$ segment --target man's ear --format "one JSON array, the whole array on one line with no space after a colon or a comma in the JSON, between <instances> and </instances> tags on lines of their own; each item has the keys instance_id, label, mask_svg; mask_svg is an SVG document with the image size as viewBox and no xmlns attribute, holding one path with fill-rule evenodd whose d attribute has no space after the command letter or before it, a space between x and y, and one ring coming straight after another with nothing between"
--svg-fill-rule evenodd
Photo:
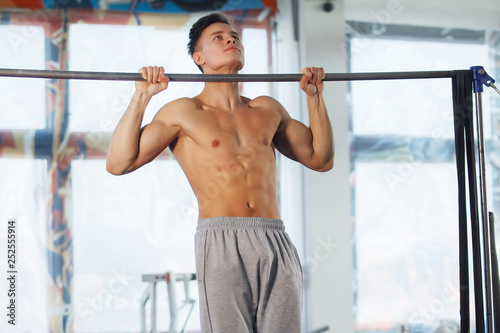
<instances>
[{"instance_id":1,"label":"man's ear","mask_svg":"<svg viewBox=\"0 0 500 333\"><path fill-rule=\"evenodd\" d=\"M205 64L206 63L201 53L199 52L194 52L192 58L193 56L193 60L197 65L201 66Z\"/></svg>"}]
</instances>

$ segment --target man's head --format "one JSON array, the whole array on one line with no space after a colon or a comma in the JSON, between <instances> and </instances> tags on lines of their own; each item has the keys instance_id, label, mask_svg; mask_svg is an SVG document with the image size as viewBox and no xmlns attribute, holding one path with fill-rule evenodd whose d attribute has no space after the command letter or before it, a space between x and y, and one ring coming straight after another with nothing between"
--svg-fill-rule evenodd
<instances>
[{"instance_id":1,"label":"man's head","mask_svg":"<svg viewBox=\"0 0 500 333\"><path fill-rule=\"evenodd\" d=\"M195 53L198 52L201 47L201 38L205 30L210 26L216 23L226 25L232 29L230 29L237 37L239 43L239 36L234 30L230 21L228 17L221 13L213 13L199 19L198 21L194 23L189 32L188 53L193 59L200 70L204 72L201 66L195 59Z\"/></svg>"}]
</instances>

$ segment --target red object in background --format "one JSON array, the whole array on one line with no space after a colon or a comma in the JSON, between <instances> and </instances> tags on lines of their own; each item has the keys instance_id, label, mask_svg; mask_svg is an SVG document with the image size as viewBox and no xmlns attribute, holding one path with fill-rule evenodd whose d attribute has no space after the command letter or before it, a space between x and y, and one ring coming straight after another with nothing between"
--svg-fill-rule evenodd
<instances>
[{"instance_id":1,"label":"red object in background","mask_svg":"<svg viewBox=\"0 0 500 333\"><path fill-rule=\"evenodd\" d=\"M16 8L39 9L44 9L44 0L0 0L0 8ZM271 8L272 14L274 16L277 10L277 0L261 0L262 4L266 7Z\"/></svg>"},{"instance_id":2,"label":"red object in background","mask_svg":"<svg viewBox=\"0 0 500 333\"><path fill-rule=\"evenodd\" d=\"M261 0L262 4L266 7L271 8L271 15L274 16L277 10L277 0Z\"/></svg>"},{"instance_id":3,"label":"red object in background","mask_svg":"<svg viewBox=\"0 0 500 333\"><path fill-rule=\"evenodd\" d=\"M39 9L43 9L44 5L43 0L0 0L0 8L20 8Z\"/></svg>"}]
</instances>

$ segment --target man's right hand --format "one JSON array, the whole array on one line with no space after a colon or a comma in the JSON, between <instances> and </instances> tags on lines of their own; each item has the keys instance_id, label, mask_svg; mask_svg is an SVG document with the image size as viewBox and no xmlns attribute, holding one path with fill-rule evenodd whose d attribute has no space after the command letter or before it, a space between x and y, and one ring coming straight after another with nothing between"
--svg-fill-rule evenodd
<instances>
[{"instance_id":1,"label":"man's right hand","mask_svg":"<svg viewBox=\"0 0 500 333\"><path fill-rule=\"evenodd\" d=\"M169 79L168 77L164 75L164 70L163 66L150 66L146 67L142 67L139 72L146 81L136 81L136 90L149 95L152 96L166 89L168 85Z\"/></svg>"}]
</instances>

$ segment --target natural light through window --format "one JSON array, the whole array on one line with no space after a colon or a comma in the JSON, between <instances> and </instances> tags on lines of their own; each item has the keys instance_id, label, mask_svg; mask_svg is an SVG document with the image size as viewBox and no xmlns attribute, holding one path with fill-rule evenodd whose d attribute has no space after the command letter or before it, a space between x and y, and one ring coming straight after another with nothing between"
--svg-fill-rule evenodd
<instances>
[{"instance_id":1,"label":"natural light through window","mask_svg":"<svg viewBox=\"0 0 500 333\"><path fill-rule=\"evenodd\" d=\"M6 215L7 209L0 209L0 219L7 225L7 221L14 220L16 232L16 261L17 281L16 302L21 318L31 318L16 322L19 331L28 332L37 332L41 327L45 328L48 324L48 315L51 310L48 300L50 299L50 290L47 286L47 280L51 278L47 273L48 261L46 254L47 242L47 210L46 203L48 199L46 191L47 185L47 161L37 159L24 159L0 158L0 200L2 207L10 207L8 211L10 215ZM7 292L9 286L7 278L1 278L0 283L0 290ZM4 332L9 331L6 327L11 326L5 319L0 325L0 330ZM7 244L5 232L0 238L2 245ZM7 259L7 246L2 251Z\"/></svg>"},{"instance_id":2,"label":"natural light through window","mask_svg":"<svg viewBox=\"0 0 500 333\"><path fill-rule=\"evenodd\" d=\"M353 82L352 87L352 94L358 98L353 98L353 132L357 135L406 135L420 137L434 137L438 135L445 138L453 138L453 115L450 107L451 95L451 81L447 79L434 79L432 80L393 80L373 82ZM467 69L471 66L478 65L488 66L488 47L484 45L467 45L461 44L415 41L372 39L358 42L359 45L365 45L365 48L354 48L352 53L351 72L404 71L422 71ZM490 133L491 129L487 126L484 133ZM483 108L488 111L488 100ZM489 117L487 112L484 117Z\"/></svg>"},{"instance_id":3,"label":"natural light through window","mask_svg":"<svg viewBox=\"0 0 500 333\"><path fill-rule=\"evenodd\" d=\"M355 225L354 267L355 285L355 332L381 331L405 327L413 331L431 332L440 327L457 325L459 318L458 253L458 212L456 174L453 143L454 133L451 80L447 79L428 80L403 80L351 83L352 163L353 218ZM466 69L474 65L489 65L488 47L481 44L472 44L402 39L353 38L350 64L352 72L424 71ZM486 121L485 132L489 138L491 129ZM485 102L485 119L489 117L487 100Z\"/></svg>"},{"instance_id":4,"label":"natural light through window","mask_svg":"<svg viewBox=\"0 0 500 333\"><path fill-rule=\"evenodd\" d=\"M22 129L26 130L41 129L45 128L46 107L45 88L46 81L42 79L10 78L0 78L0 107L2 111L0 114L0 129L4 129L17 130ZM45 69L45 37L43 28L36 26L8 25L0 25L0 63L3 68Z\"/></svg>"}]
</instances>

